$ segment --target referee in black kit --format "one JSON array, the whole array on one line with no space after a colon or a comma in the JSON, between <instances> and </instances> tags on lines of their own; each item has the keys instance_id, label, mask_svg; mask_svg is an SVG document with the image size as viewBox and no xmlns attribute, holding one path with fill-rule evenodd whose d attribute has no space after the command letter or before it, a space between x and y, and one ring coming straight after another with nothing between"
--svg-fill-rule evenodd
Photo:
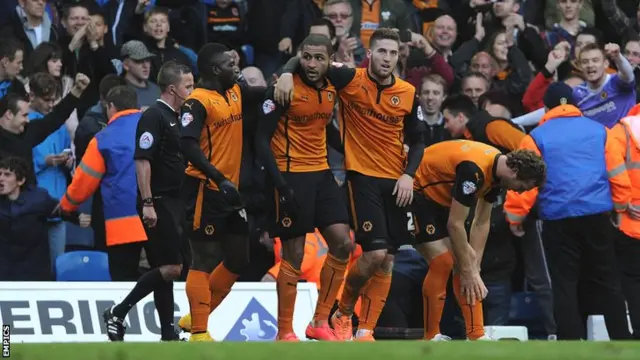
<instances>
[{"instance_id":1,"label":"referee in black kit","mask_svg":"<svg viewBox=\"0 0 640 360\"><path fill-rule=\"evenodd\" d=\"M157 82L162 92L158 101L146 110L139 121L137 129L135 158L138 187L142 205L142 217L149 240L145 246L146 254L152 269L141 277L134 288L121 303L105 311L104 317L108 336L111 341L123 341L125 332L124 318L133 306L153 291L155 304L160 320L162 341L175 341L180 339L173 326L174 303L173 283L181 274L184 256L189 247L183 237L183 227L186 221L183 203L180 196L180 191L185 171L185 165L180 149L180 127L178 110L194 88L194 78L189 67L173 62L166 62L159 72Z\"/></svg>"}]
</instances>

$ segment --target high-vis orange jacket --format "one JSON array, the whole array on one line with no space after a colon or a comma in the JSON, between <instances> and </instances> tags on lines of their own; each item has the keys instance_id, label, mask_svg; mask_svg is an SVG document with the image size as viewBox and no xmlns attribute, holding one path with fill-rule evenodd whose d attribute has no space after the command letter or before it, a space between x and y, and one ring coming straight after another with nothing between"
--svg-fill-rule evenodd
<instances>
[{"instance_id":1,"label":"high-vis orange jacket","mask_svg":"<svg viewBox=\"0 0 640 360\"><path fill-rule=\"evenodd\" d=\"M136 141L135 137L137 124L141 116L140 110L126 110L117 113L110 119L107 127L96 135L91 141L74 175L73 179L61 201L61 208L65 211L72 211L94 194L99 186L102 194L105 220L107 246L112 246L148 240L144 228L137 211L137 181L133 156L135 149Z\"/></svg>"},{"instance_id":2,"label":"high-vis orange jacket","mask_svg":"<svg viewBox=\"0 0 640 360\"><path fill-rule=\"evenodd\" d=\"M631 198L627 209L640 212L640 105L637 105L631 109L628 116L622 119L610 130L610 135L618 146L617 149L624 157L624 163L612 171L621 177L627 176L632 187L631 194ZM628 236L640 240L640 221L633 218L628 211L621 214L619 229Z\"/></svg>"},{"instance_id":3,"label":"high-vis orange jacket","mask_svg":"<svg viewBox=\"0 0 640 360\"><path fill-rule=\"evenodd\" d=\"M526 217L537 200L540 218L544 220L554 220L595 214L614 210L624 213L631 197L631 185L627 176L617 171L624 162L624 151L619 143L609 133L605 127L583 116L579 109L570 105L562 105L548 111L540 122L539 126L522 140L521 148L529 149L541 155L547 165L547 182L540 188L521 193L508 191L506 201L504 206L508 222L512 224L520 224ZM601 166L606 162L606 170Z\"/></svg>"}]
</instances>

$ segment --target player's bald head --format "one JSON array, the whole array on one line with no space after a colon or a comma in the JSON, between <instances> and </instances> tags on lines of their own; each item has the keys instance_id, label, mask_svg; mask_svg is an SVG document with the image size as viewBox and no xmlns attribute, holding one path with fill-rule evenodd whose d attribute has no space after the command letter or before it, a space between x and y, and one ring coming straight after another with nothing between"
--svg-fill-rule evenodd
<instances>
[{"instance_id":1,"label":"player's bald head","mask_svg":"<svg viewBox=\"0 0 640 360\"><path fill-rule=\"evenodd\" d=\"M197 65L199 73L203 75L204 77L213 76L213 66L218 64L223 56L229 49L225 45L218 43L209 43L202 47L202 48L198 53Z\"/></svg>"}]
</instances>

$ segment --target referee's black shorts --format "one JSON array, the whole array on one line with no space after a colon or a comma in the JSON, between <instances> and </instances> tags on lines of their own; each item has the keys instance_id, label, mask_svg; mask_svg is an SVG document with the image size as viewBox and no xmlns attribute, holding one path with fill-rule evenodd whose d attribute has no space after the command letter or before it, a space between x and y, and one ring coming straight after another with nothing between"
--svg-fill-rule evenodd
<instances>
[{"instance_id":1,"label":"referee's black shorts","mask_svg":"<svg viewBox=\"0 0 640 360\"><path fill-rule=\"evenodd\" d=\"M158 196L154 198L154 207L157 217L157 222L156 226L149 228L145 226L145 230L148 238L148 242L145 247L150 265L156 267L167 265L183 264L188 248L187 242L184 236L184 230L186 222L185 210L183 202L179 197Z\"/></svg>"}]
</instances>

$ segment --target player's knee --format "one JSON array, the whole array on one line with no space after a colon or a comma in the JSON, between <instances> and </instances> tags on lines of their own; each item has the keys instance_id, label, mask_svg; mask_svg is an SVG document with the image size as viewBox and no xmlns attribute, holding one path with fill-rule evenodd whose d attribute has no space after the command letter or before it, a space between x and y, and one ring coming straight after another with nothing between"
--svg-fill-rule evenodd
<instances>
[{"instance_id":1,"label":"player's knee","mask_svg":"<svg viewBox=\"0 0 640 360\"><path fill-rule=\"evenodd\" d=\"M338 259L343 260L348 260L350 255L353 251L355 247L354 243L352 242L350 238L347 233L347 235L335 238L329 246L329 253Z\"/></svg>"},{"instance_id":2,"label":"player's knee","mask_svg":"<svg viewBox=\"0 0 640 360\"><path fill-rule=\"evenodd\" d=\"M361 257L366 265L368 272L372 274L374 272L379 268L384 261L387 255L387 249L382 249L380 250L376 250L363 253Z\"/></svg>"},{"instance_id":3,"label":"player's knee","mask_svg":"<svg viewBox=\"0 0 640 360\"><path fill-rule=\"evenodd\" d=\"M177 264L173 265L164 265L160 267L160 271L164 280L167 281L173 281L179 278L181 274L182 270L182 265L178 265Z\"/></svg>"},{"instance_id":4,"label":"player's knee","mask_svg":"<svg viewBox=\"0 0 640 360\"><path fill-rule=\"evenodd\" d=\"M300 270L304 255L305 251L305 236L287 239L282 239L282 259L291 265L295 270Z\"/></svg>"},{"instance_id":5,"label":"player's knee","mask_svg":"<svg viewBox=\"0 0 640 360\"><path fill-rule=\"evenodd\" d=\"M380 271L384 273L385 274L391 274L393 270L394 260L394 255L390 254L387 253L380 265Z\"/></svg>"}]
</instances>

